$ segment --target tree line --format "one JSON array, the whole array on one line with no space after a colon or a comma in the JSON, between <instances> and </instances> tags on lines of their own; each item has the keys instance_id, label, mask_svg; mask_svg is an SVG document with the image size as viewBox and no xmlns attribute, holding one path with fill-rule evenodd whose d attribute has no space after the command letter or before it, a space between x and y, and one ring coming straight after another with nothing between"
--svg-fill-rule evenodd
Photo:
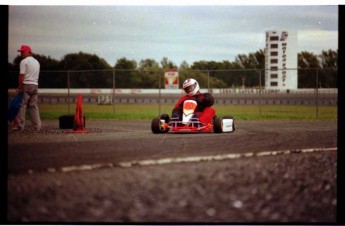
<instances>
[{"instance_id":1,"label":"tree line","mask_svg":"<svg viewBox=\"0 0 345 226\"><path fill-rule=\"evenodd\" d=\"M247 54L238 54L233 62L227 60L219 61L204 61L204 60L193 62L190 66L185 60L178 66L166 57L159 62L153 59L143 59L138 62L123 57L117 60L112 68L104 59L103 59L94 54L90 54L82 52L67 54L60 61L43 55L32 54L41 63L41 71L39 83L41 88L65 88L68 86L72 88L113 88L115 76L116 88L154 88L163 87L163 76L165 69L178 69L179 73L180 85L187 77L192 77L198 80L201 87L222 88L239 87L244 85L246 87L257 87L264 84L264 75L265 61L264 50L261 49L255 52ZM314 88L317 86L323 88L337 88L338 51L330 50L323 50L320 54L315 54L311 52L305 51L298 53L298 88ZM19 64L22 58L18 55L12 63L8 63L9 88L13 88L17 87ZM66 75L66 71L70 71L69 80ZM112 69L116 69L116 73L113 77Z\"/></svg>"}]
</instances>

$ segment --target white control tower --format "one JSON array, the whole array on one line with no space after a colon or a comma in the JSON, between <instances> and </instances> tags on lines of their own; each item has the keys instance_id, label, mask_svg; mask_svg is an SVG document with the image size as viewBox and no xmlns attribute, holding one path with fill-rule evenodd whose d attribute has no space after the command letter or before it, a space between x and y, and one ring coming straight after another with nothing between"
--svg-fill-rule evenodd
<instances>
[{"instance_id":1,"label":"white control tower","mask_svg":"<svg viewBox=\"0 0 345 226\"><path fill-rule=\"evenodd\" d=\"M297 69L297 59L298 55L297 50L297 32L293 32L285 30L280 31L267 31L266 34L265 61L265 88L268 89L280 90L289 89L297 89L298 82Z\"/></svg>"}]
</instances>

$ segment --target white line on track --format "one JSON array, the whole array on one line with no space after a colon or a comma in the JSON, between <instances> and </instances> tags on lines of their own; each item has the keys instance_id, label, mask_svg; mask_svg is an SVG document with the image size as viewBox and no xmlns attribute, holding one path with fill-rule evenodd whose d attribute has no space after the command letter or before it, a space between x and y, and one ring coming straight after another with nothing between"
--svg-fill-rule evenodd
<instances>
[{"instance_id":1,"label":"white line on track","mask_svg":"<svg viewBox=\"0 0 345 226\"><path fill-rule=\"evenodd\" d=\"M125 167L139 166L158 165L174 163L182 163L191 162L210 161L219 160L236 159L250 157L259 156L257 157L263 156L278 155L282 154L301 153L305 153L325 151L335 151L338 149L336 148L321 148L299 149L290 150L276 151L269 151L261 152L253 153L255 152L244 153L226 154L222 155L202 156L187 157L179 158L166 158L154 160L142 160L138 161L120 162L118 166Z\"/></svg>"},{"instance_id":2,"label":"white line on track","mask_svg":"<svg viewBox=\"0 0 345 226\"><path fill-rule=\"evenodd\" d=\"M57 168L47 168L47 172L51 173L60 172L65 172L82 171L98 169L103 168L122 167L126 168L136 166L147 166L168 164L175 163L202 162L200 161L215 161L220 160L235 159L253 157L261 157L268 156L289 154L298 153L309 153L325 151L337 151L337 147L333 147L331 148L319 148L299 149L272 151L254 152L242 153L226 154L222 155L200 156L196 156L176 158L165 158L153 160L142 160L122 162L116 163L100 163L85 165L67 166L56 169ZM28 170L30 174L35 172L32 170Z\"/></svg>"}]
</instances>

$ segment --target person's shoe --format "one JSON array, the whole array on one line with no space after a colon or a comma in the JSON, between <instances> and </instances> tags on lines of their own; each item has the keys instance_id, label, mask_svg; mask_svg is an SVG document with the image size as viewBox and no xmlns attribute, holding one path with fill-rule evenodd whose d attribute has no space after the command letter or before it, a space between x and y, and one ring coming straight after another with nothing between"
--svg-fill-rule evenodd
<instances>
[{"instance_id":1,"label":"person's shoe","mask_svg":"<svg viewBox=\"0 0 345 226\"><path fill-rule=\"evenodd\" d=\"M24 128L19 126L18 127L18 131L24 131Z\"/></svg>"},{"instance_id":2,"label":"person's shoe","mask_svg":"<svg viewBox=\"0 0 345 226\"><path fill-rule=\"evenodd\" d=\"M9 131L9 133L11 133L15 134L23 132L23 130L18 127L12 127Z\"/></svg>"},{"instance_id":3,"label":"person's shoe","mask_svg":"<svg viewBox=\"0 0 345 226\"><path fill-rule=\"evenodd\" d=\"M20 129L16 126L15 126L11 128L11 131L15 131Z\"/></svg>"}]
</instances>

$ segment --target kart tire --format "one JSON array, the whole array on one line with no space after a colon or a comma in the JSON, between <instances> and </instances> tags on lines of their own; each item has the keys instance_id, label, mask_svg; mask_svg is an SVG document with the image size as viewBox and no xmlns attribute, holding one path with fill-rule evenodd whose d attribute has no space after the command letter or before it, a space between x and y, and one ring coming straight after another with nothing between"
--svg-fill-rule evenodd
<instances>
[{"instance_id":1,"label":"kart tire","mask_svg":"<svg viewBox=\"0 0 345 226\"><path fill-rule=\"evenodd\" d=\"M165 120L166 123L170 122L170 116L167 114L163 114L160 116L160 120L161 119Z\"/></svg>"},{"instance_id":2,"label":"kart tire","mask_svg":"<svg viewBox=\"0 0 345 226\"><path fill-rule=\"evenodd\" d=\"M59 128L62 129L73 129L74 127L74 123L75 115L63 115L59 117ZM83 116L84 124L84 129L85 127L85 116Z\"/></svg>"},{"instance_id":3,"label":"kart tire","mask_svg":"<svg viewBox=\"0 0 345 226\"><path fill-rule=\"evenodd\" d=\"M214 133L221 133L223 132L222 127L222 119L220 118L215 118L213 123Z\"/></svg>"},{"instance_id":4,"label":"kart tire","mask_svg":"<svg viewBox=\"0 0 345 226\"><path fill-rule=\"evenodd\" d=\"M233 121L233 131L232 131L233 133L236 129L236 126L235 119L231 116L225 116L221 119L232 119Z\"/></svg>"},{"instance_id":5,"label":"kart tire","mask_svg":"<svg viewBox=\"0 0 345 226\"><path fill-rule=\"evenodd\" d=\"M214 126L213 124L214 129L214 133L221 133L225 132L223 130L223 119L232 119L233 121L232 128L234 129L231 131L227 131L230 132L234 132L236 130L235 119L231 116L224 116L226 117L219 118L215 118L214 121Z\"/></svg>"},{"instance_id":6,"label":"kart tire","mask_svg":"<svg viewBox=\"0 0 345 226\"><path fill-rule=\"evenodd\" d=\"M154 134L163 133L167 133L168 131L168 129L162 130L161 131L160 125L161 121L160 120L162 119L158 118L154 118L151 123L151 129Z\"/></svg>"}]
</instances>

